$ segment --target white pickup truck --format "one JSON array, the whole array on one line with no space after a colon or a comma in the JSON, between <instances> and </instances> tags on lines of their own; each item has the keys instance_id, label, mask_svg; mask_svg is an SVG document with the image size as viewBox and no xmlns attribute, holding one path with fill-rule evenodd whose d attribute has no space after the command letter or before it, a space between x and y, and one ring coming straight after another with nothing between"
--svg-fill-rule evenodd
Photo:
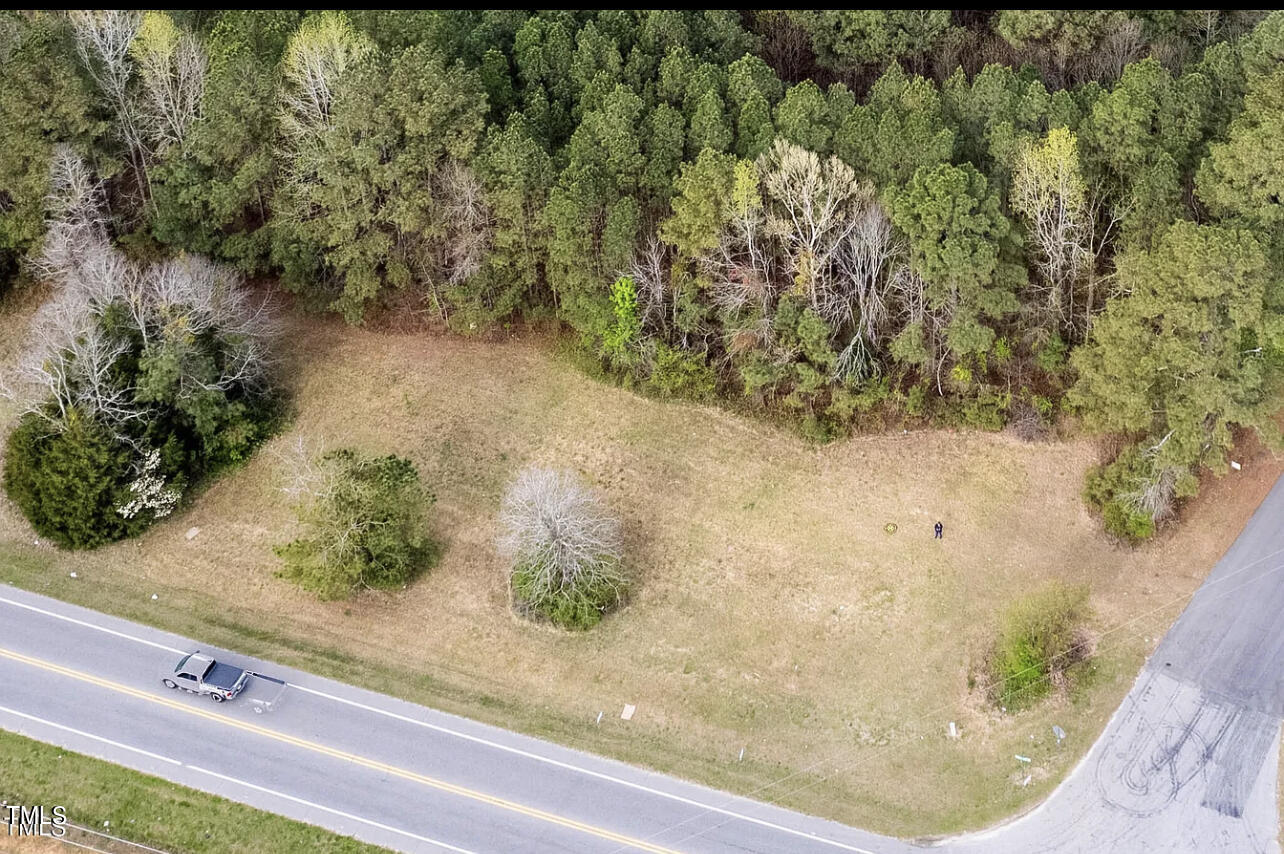
<instances>
[{"instance_id":1,"label":"white pickup truck","mask_svg":"<svg viewBox=\"0 0 1284 854\"><path fill-rule=\"evenodd\" d=\"M243 695L257 714L274 709L285 691L286 683L282 680L260 674L217 661L213 658L196 651L183 656L171 670L167 669L162 676L162 684L169 689L182 689L191 693L207 695L215 702L221 703Z\"/></svg>"}]
</instances>

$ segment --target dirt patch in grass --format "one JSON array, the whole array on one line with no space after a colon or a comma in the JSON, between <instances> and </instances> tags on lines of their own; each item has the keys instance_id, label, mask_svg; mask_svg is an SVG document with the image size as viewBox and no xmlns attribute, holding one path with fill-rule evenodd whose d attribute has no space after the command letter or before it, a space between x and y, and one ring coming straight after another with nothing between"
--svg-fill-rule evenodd
<instances>
[{"instance_id":1,"label":"dirt patch in grass","mask_svg":"<svg viewBox=\"0 0 1284 854\"><path fill-rule=\"evenodd\" d=\"M1031 805L1048 792L1095 739L1155 644L1268 490L1281 466L1254 442L1244 443L1242 472L1210 481L1181 524L1138 551L1110 543L1079 500L1084 470L1099 457L1092 442L1027 443L1006 435L935 431L861 437L818 448L784 430L709 407L651 401L584 377L540 339L490 342L352 330L330 321L296 318L289 322L285 371L298 413L291 428L240 470L215 483L187 509L137 540L81 556L39 547L13 507L0 502L0 579L475 717L879 831L902 835L938 834L987 824ZM438 499L430 522L446 548L438 567L403 591L320 604L276 577L271 546L294 536L292 518L279 493L276 453L301 436L332 447L351 444L410 457ZM624 524L635 585L628 607L587 634L570 635L520 621L507 608L504 567L494 547L495 517L505 481L531 462L572 468L601 490ZM988 709L976 677L1000 609L1014 597L1054 579L1091 586L1099 653L1075 692L1010 717ZM1032 780L1026 787L1013 753L1033 757ZM1070 735L1059 749L1050 733L1055 722ZM624 703L638 706L632 722L618 719ZM245 602L230 619L218 601ZM931 537L937 520L944 523L944 540ZM946 737L953 720L962 738Z\"/></svg>"}]
</instances>

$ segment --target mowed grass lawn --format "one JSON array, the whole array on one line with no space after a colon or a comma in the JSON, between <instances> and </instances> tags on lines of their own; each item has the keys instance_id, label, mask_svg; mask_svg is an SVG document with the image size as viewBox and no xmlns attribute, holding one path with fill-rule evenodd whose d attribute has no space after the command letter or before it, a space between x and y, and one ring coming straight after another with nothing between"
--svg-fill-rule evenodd
<instances>
[{"instance_id":1,"label":"mowed grass lawn","mask_svg":"<svg viewBox=\"0 0 1284 854\"><path fill-rule=\"evenodd\" d=\"M1244 472L1209 482L1179 528L1138 551L1111 544L1079 501L1083 475L1098 453L1088 441L1027 444L1005 435L929 431L867 436L816 447L784 429L710 407L650 400L590 379L555 355L552 343L538 337L495 342L353 330L331 320L295 317L287 322L283 371L297 411L290 428L252 460L140 539L86 554L68 554L38 544L13 505L0 502L0 579L487 721L875 830L904 836L946 833L1000 820L1044 797L1098 735L1148 653L1261 499L1279 467L1263 450L1246 449ZM293 517L279 490L283 452L301 438L326 446L355 445L412 458L437 499L430 523L445 547L438 566L401 592L363 594L348 602L320 603L276 577L272 546L294 536ZM499 503L506 480L529 463L572 468L596 487L624 523L634 587L628 606L586 634L567 634L514 618L509 609L504 566L493 544ZM1079 690L1017 715L991 709L977 680L999 610L1014 597L1054 579L1092 585L1098 657ZM17 307L2 330L10 357L29 306ZM1070 735L1059 749L1050 734L1055 723ZM638 706L631 722L619 719L625 703ZM931 538L936 520L944 522L944 540ZM1013 756L1033 757L1028 771ZM953 720L962 737L946 737Z\"/></svg>"}]
</instances>

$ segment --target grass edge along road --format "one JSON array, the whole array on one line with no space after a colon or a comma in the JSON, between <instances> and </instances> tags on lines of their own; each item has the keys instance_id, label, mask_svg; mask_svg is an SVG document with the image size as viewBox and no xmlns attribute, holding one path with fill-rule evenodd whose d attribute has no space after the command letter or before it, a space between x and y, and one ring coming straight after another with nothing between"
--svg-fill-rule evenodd
<instances>
[{"instance_id":1,"label":"grass edge along road","mask_svg":"<svg viewBox=\"0 0 1284 854\"><path fill-rule=\"evenodd\" d=\"M108 762L0 729L0 800L27 805L65 806L69 823L103 830L119 837L179 854L256 854L263 851L307 851L322 854L383 854L387 850L311 825L190 788ZM7 845L17 841L1 835Z\"/></svg>"}]
</instances>

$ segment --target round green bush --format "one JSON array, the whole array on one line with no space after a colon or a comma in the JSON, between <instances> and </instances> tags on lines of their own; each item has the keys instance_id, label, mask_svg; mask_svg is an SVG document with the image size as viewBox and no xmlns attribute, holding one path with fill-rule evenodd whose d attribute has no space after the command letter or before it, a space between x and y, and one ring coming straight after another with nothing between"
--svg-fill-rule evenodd
<instances>
[{"instance_id":1,"label":"round green bush","mask_svg":"<svg viewBox=\"0 0 1284 854\"><path fill-rule=\"evenodd\" d=\"M131 500L128 485L131 451L89 420L72 418L68 429L54 433L46 421L36 415L27 415L8 438L3 486L39 535L70 549L89 549L133 535L148 524L144 518L125 519L116 509Z\"/></svg>"},{"instance_id":2,"label":"round green bush","mask_svg":"<svg viewBox=\"0 0 1284 854\"><path fill-rule=\"evenodd\" d=\"M993 699L1009 711L1026 707L1051 691L1054 677L1067 675L1070 668L1087 657L1088 651L1084 638L1084 625L1089 616L1087 587L1054 583L1012 602L1002 615L998 635L989 662Z\"/></svg>"}]
</instances>

